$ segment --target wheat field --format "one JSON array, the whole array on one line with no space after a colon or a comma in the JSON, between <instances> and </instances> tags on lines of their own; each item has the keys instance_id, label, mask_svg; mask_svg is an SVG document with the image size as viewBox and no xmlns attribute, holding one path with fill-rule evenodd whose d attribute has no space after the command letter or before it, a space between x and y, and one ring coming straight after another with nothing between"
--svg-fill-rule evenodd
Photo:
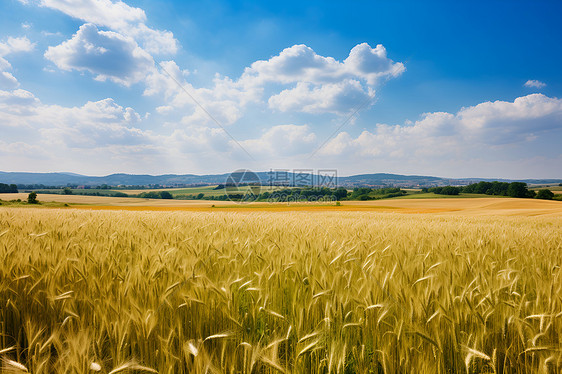
<instances>
[{"instance_id":1,"label":"wheat field","mask_svg":"<svg viewBox=\"0 0 562 374\"><path fill-rule=\"evenodd\" d=\"M258 212L246 214L223 212L160 212L1 208L0 213L0 350L4 372L58 373L117 372L202 373L525 373L532 372L553 373L562 371L562 229L561 217L474 217L362 212Z\"/></svg>"}]
</instances>

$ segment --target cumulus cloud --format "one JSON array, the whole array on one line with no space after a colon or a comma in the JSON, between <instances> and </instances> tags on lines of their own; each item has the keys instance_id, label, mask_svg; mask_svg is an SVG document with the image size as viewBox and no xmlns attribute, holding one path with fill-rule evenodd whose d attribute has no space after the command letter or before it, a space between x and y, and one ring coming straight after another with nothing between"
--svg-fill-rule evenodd
<instances>
[{"instance_id":1,"label":"cumulus cloud","mask_svg":"<svg viewBox=\"0 0 562 374\"><path fill-rule=\"evenodd\" d=\"M529 81L525 82L524 86L530 88L535 88L540 89L545 87L546 85L546 84L540 81L536 80L527 80Z\"/></svg>"},{"instance_id":2,"label":"cumulus cloud","mask_svg":"<svg viewBox=\"0 0 562 374\"><path fill-rule=\"evenodd\" d=\"M225 160L237 146L222 129L198 126L188 126L174 130L171 134L157 133L150 130L142 130L148 117L139 115L134 109L119 105L112 98L96 101L90 101L81 106L70 107L44 104L29 91L19 89L11 91L0 91L0 132L4 135L0 141L0 150L5 161L12 157L21 157L21 149L33 150L33 154L25 157L32 159L36 154L48 155L52 162L63 162L67 165L77 162L77 167L93 168L119 161L116 171L123 171L127 166L141 171L144 167L157 169L162 167L164 161L169 158L181 160L186 163L185 157L190 156L189 162L195 166L201 158L205 158L211 162L222 156ZM22 139L26 139L24 144L20 144ZM43 157L39 161L43 162L47 158Z\"/></svg>"},{"instance_id":3,"label":"cumulus cloud","mask_svg":"<svg viewBox=\"0 0 562 374\"><path fill-rule=\"evenodd\" d=\"M365 42L354 47L344 62L340 62L331 57L320 56L311 48L303 44L284 49L280 54L268 60L262 60L252 63L250 67L246 68L241 78L242 81L246 81L250 84L257 84L268 82L288 83L305 82L316 84L333 83L350 78L365 80L369 85L373 85L381 78L397 77L405 70L403 63L395 63L386 57L386 50L383 45L378 45L373 49Z\"/></svg>"},{"instance_id":4,"label":"cumulus cloud","mask_svg":"<svg viewBox=\"0 0 562 374\"><path fill-rule=\"evenodd\" d=\"M341 132L318 152L319 157L303 163L304 156L309 154L322 142L311 126L290 124L271 126L238 141L258 162L254 167L259 170L295 166L341 168L347 172L374 170L380 171L434 173L441 174L450 171L465 174L457 170L472 170L472 175L480 176L478 167L470 166L492 154L495 166L487 162L488 171L516 170L510 149L530 150L540 148L538 155L542 163L551 167L556 164L552 162L543 163L546 152L560 154L559 150L552 150L553 139L562 135L562 100L538 94L534 94L507 101L486 102L462 109L455 113L440 112L426 113L419 120L401 125L380 124L357 135ZM128 170L132 172L209 171L218 172L241 166L239 160L244 160L246 167L247 158L236 143L220 128L187 124L179 128L172 128L171 134L142 130L150 126L147 119L131 108L123 107L110 98L73 107L44 104L29 91L18 89L11 91L0 91L0 151L3 161L21 165L31 161L38 169L47 170L55 163L62 163L70 169L101 173Z\"/></svg>"},{"instance_id":5,"label":"cumulus cloud","mask_svg":"<svg viewBox=\"0 0 562 374\"><path fill-rule=\"evenodd\" d=\"M162 162L161 156L166 149L152 132L140 129L141 116L131 108L125 108L119 105L111 98L87 103L81 106L71 107L44 104L31 93L23 90L0 91L0 131L3 135L0 141L0 151L3 161L20 167L32 164L39 169L52 170L53 165L60 165L77 170L101 170L115 164L119 171L144 165L153 167Z\"/></svg>"},{"instance_id":6,"label":"cumulus cloud","mask_svg":"<svg viewBox=\"0 0 562 374\"><path fill-rule=\"evenodd\" d=\"M46 7L58 10L72 17L103 26L118 29L126 27L131 23L146 22L146 17L145 13L142 9L131 7L122 1L100 0L41 0L40 5Z\"/></svg>"},{"instance_id":7,"label":"cumulus cloud","mask_svg":"<svg viewBox=\"0 0 562 374\"><path fill-rule=\"evenodd\" d=\"M109 98L95 102L88 102L80 107L42 106L38 110L44 119L53 125L49 127L44 127L39 130L44 138L53 144L58 143L70 148L90 148L105 147L114 145L135 146L147 143L150 139L150 134L134 127L140 120L140 116L131 108L124 108L115 103L113 99Z\"/></svg>"},{"instance_id":8,"label":"cumulus cloud","mask_svg":"<svg viewBox=\"0 0 562 374\"><path fill-rule=\"evenodd\" d=\"M382 45L372 48L365 42L354 47L342 63L331 57L321 56L305 45L296 45L285 50L268 60L260 60L251 64L237 80L216 75L211 88L195 88L186 81L187 72L182 71L173 60L162 63L162 71L151 74L146 80L147 84L145 95L162 95L168 100L159 112L171 113L173 108L193 107L193 114L184 117L184 124L209 123L213 122L199 105L194 105L193 98L198 102L223 124L231 124L241 117L246 106L251 103L260 103L265 92L269 94L267 101L269 108L284 112L300 112L316 114L328 113L342 115L366 104L375 94L375 85L380 81L399 76L405 69L403 64L394 62L387 57L386 50Z\"/></svg>"},{"instance_id":9,"label":"cumulus cloud","mask_svg":"<svg viewBox=\"0 0 562 374\"><path fill-rule=\"evenodd\" d=\"M112 30L131 37L140 42L143 48L150 53L159 53L174 54L177 50L177 41L174 37L172 32L152 29L145 25L147 18L145 12L139 8L132 7L121 1L101 0L41 0L39 5L58 10L74 18L103 27L106 27Z\"/></svg>"},{"instance_id":10,"label":"cumulus cloud","mask_svg":"<svg viewBox=\"0 0 562 374\"><path fill-rule=\"evenodd\" d=\"M279 110L284 112L291 111L298 111L315 114L320 113L328 113L341 114L360 106L374 97L375 92L371 89L365 91L360 83L356 80L347 79L337 83L329 83L318 86L307 83L299 82L295 88L284 90L278 94L270 97L268 101L270 108Z\"/></svg>"},{"instance_id":11,"label":"cumulus cloud","mask_svg":"<svg viewBox=\"0 0 562 374\"><path fill-rule=\"evenodd\" d=\"M348 57L342 62L330 57L319 56L312 48L305 45L296 45L284 50L278 55L268 60L257 61L245 70L239 81L245 88L260 86L268 83L289 84L297 85L285 90L269 99L269 106L280 111L296 111L310 113L333 113L340 114L352 110L374 96L374 88L380 81L396 77L405 71L404 64L393 61L387 57L386 49L381 44L372 49L366 42L355 46L350 52Z\"/></svg>"},{"instance_id":12,"label":"cumulus cloud","mask_svg":"<svg viewBox=\"0 0 562 374\"><path fill-rule=\"evenodd\" d=\"M265 154L269 156L293 156L311 152L316 141L316 136L306 124L301 126L292 124L286 125L278 125L270 128L259 137L242 141L240 143L246 150L252 154L261 155Z\"/></svg>"},{"instance_id":13,"label":"cumulus cloud","mask_svg":"<svg viewBox=\"0 0 562 374\"><path fill-rule=\"evenodd\" d=\"M215 126L214 119L224 125L235 123L243 116L249 104L268 105L270 109L286 112L300 112L316 114L328 113L342 115L350 112L374 96L376 86L379 82L399 76L405 69L403 64L390 59L384 46L378 45L373 48L367 43L359 44L352 48L347 57L341 61L329 56L322 56L306 45L295 45L266 60L256 61L246 68L241 76L235 79L217 75L208 87L195 87L190 84L187 77L189 73L180 69L174 61L163 61L161 69L156 69L152 53L175 53L179 45L171 32L152 28L147 25L147 17L143 9L129 5L119 0L28 0L23 2L57 10L77 19L87 22L68 40L58 45L49 47L44 56L62 70L88 72L101 81L107 80L127 86L142 81L146 84L144 94L148 96L160 96L163 100L157 104L157 113L171 116L190 111L180 119L183 125ZM3 80L4 88L16 88L10 76L4 75ZM0 56L0 65L8 63Z\"/></svg>"},{"instance_id":14,"label":"cumulus cloud","mask_svg":"<svg viewBox=\"0 0 562 374\"><path fill-rule=\"evenodd\" d=\"M9 37L4 41L0 43L0 57L2 57L12 53L23 52L28 52L34 49L36 43L32 43L27 37Z\"/></svg>"},{"instance_id":15,"label":"cumulus cloud","mask_svg":"<svg viewBox=\"0 0 562 374\"><path fill-rule=\"evenodd\" d=\"M467 148L482 147L494 147L530 141L551 131L562 129L562 100L545 96L541 94L534 94L517 98L513 102L499 101L482 103L475 106L463 108L455 114L440 112L424 114L421 119L410 125L395 125L377 124L375 131L364 131L355 138L344 132L340 133L319 152L325 155L334 155L349 154L358 156L381 157L412 157L417 156L452 155L467 151Z\"/></svg>"},{"instance_id":16,"label":"cumulus cloud","mask_svg":"<svg viewBox=\"0 0 562 374\"><path fill-rule=\"evenodd\" d=\"M345 68L352 74L358 77L364 78L370 85L374 85L379 79L386 78L395 77L401 74L406 70L402 63L394 63L391 59L387 58L386 50L384 46L379 44L373 49L365 42L354 47L351 51L348 58L344 62Z\"/></svg>"},{"instance_id":17,"label":"cumulus cloud","mask_svg":"<svg viewBox=\"0 0 562 374\"><path fill-rule=\"evenodd\" d=\"M82 71L87 71L95 75L95 79L103 81L110 80L128 86L144 79L148 73L154 68L154 62L151 56L141 48L137 44L133 39L111 31L99 31L94 24L83 24L72 38L55 47L49 47L45 53L45 57L57 65L60 69L69 71L73 70Z\"/></svg>"},{"instance_id":18,"label":"cumulus cloud","mask_svg":"<svg viewBox=\"0 0 562 374\"><path fill-rule=\"evenodd\" d=\"M157 30L147 27L145 24L141 23L128 29L122 30L120 31L131 36L137 40L141 40L143 47L147 52L157 54L175 54L178 49L178 42L174 37L172 32L168 31Z\"/></svg>"}]
</instances>

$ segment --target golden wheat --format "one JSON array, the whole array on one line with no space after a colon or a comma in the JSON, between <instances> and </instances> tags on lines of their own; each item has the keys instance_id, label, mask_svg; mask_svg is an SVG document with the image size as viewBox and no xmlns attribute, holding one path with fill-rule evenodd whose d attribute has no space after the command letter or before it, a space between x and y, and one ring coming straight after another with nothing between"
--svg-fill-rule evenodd
<instances>
[{"instance_id":1,"label":"golden wheat","mask_svg":"<svg viewBox=\"0 0 562 374\"><path fill-rule=\"evenodd\" d=\"M491 373L559 372L562 368L562 220L558 218L500 217L450 217L351 212L236 213L176 212L108 212L72 210L4 208L0 210L0 346L4 371L40 373L133 372L184 373L364 372Z\"/></svg>"}]
</instances>

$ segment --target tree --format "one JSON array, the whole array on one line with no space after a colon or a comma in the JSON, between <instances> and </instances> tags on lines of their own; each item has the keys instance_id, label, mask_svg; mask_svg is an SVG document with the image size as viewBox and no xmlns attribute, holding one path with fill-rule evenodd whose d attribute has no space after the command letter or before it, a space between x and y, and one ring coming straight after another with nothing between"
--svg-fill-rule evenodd
<instances>
[{"instance_id":1,"label":"tree","mask_svg":"<svg viewBox=\"0 0 562 374\"><path fill-rule=\"evenodd\" d=\"M541 199L552 200L554 196L554 193L548 189L542 189L540 190L539 190L536 196L537 199Z\"/></svg>"},{"instance_id":2,"label":"tree","mask_svg":"<svg viewBox=\"0 0 562 374\"><path fill-rule=\"evenodd\" d=\"M340 200L346 198L348 193L347 189L343 188L344 187L339 187L334 191L334 195L337 200Z\"/></svg>"},{"instance_id":3,"label":"tree","mask_svg":"<svg viewBox=\"0 0 562 374\"><path fill-rule=\"evenodd\" d=\"M28 203L31 204L38 204L37 195L37 193L35 192L30 192L28 196Z\"/></svg>"},{"instance_id":4,"label":"tree","mask_svg":"<svg viewBox=\"0 0 562 374\"><path fill-rule=\"evenodd\" d=\"M507 196L513 197L520 198L530 197L530 192L527 188L527 184L522 182L511 182L507 190Z\"/></svg>"},{"instance_id":5,"label":"tree","mask_svg":"<svg viewBox=\"0 0 562 374\"><path fill-rule=\"evenodd\" d=\"M199 193L196 197L196 199L202 199L204 197L204 193Z\"/></svg>"},{"instance_id":6,"label":"tree","mask_svg":"<svg viewBox=\"0 0 562 374\"><path fill-rule=\"evenodd\" d=\"M461 187L447 186L443 186L445 187L434 187L429 189L428 192L432 192L436 194L449 195L459 195L459 193L463 191Z\"/></svg>"},{"instance_id":7,"label":"tree","mask_svg":"<svg viewBox=\"0 0 562 374\"><path fill-rule=\"evenodd\" d=\"M0 183L0 193L17 193L18 191L18 189L16 185L14 184L10 184L10 185L2 183Z\"/></svg>"},{"instance_id":8,"label":"tree","mask_svg":"<svg viewBox=\"0 0 562 374\"><path fill-rule=\"evenodd\" d=\"M66 187L63 190L63 194L66 195L72 195L73 193L71 189L72 188Z\"/></svg>"},{"instance_id":9,"label":"tree","mask_svg":"<svg viewBox=\"0 0 562 374\"><path fill-rule=\"evenodd\" d=\"M157 199L162 198L160 193L154 191L150 191L148 192L144 192L139 195L139 197L144 198L148 198Z\"/></svg>"},{"instance_id":10,"label":"tree","mask_svg":"<svg viewBox=\"0 0 562 374\"><path fill-rule=\"evenodd\" d=\"M159 194L161 199L173 199L173 197L171 193L167 191L161 191Z\"/></svg>"}]
</instances>

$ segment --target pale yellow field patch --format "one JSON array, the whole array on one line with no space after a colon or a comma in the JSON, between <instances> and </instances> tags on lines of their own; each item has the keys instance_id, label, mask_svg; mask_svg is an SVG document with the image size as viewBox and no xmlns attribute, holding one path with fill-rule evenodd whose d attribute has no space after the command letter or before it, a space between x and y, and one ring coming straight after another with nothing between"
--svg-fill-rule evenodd
<instances>
[{"instance_id":1,"label":"pale yellow field patch","mask_svg":"<svg viewBox=\"0 0 562 374\"><path fill-rule=\"evenodd\" d=\"M505 198L472 198L420 199L390 199L371 201L343 201L339 207L332 203L275 203L259 202L242 204L229 201L195 200L176 200L106 197L100 196L61 195L39 194L38 201L66 203L76 208L94 210L114 210L183 211L221 211L246 212L269 211L273 212L296 211L364 211L437 214L474 216L496 215L511 216L562 216L562 202L550 200ZM27 193L17 194L0 194L0 199L4 200L27 199Z\"/></svg>"},{"instance_id":2,"label":"pale yellow field patch","mask_svg":"<svg viewBox=\"0 0 562 374\"><path fill-rule=\"evenodd\" d=\"M188 200L158 199L135 198L121 197L94 196L74 195L38 194L37 199L44 202L56 202L72 204L86 204L108 206L129 206L133 207L140 206L145 206L149 207L156 206L166 207L175 206L206 207L213 205L230 205L235 204L229 201ZM27 200L28 193L18 193L14 194L0 194L0 199L6 201L20 199L23 201Z\"/></svg>"}]
</instances>

